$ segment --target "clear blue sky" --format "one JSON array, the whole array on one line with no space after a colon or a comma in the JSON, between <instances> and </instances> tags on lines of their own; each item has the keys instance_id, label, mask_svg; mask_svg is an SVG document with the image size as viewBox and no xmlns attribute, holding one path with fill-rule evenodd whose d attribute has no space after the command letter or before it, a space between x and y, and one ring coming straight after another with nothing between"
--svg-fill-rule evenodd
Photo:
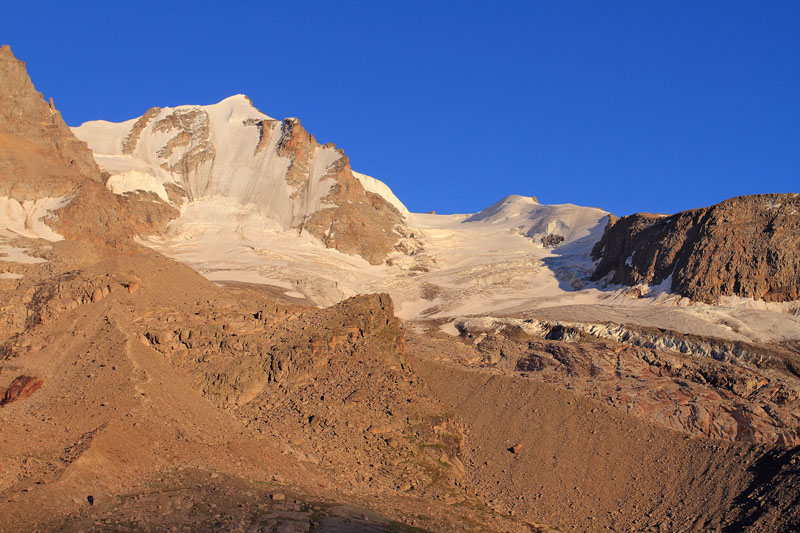
<instances>
[{"instance_id":1,"label":"clear blue sky","mask_svg":"<svg viewBox=\"0 0 800 533\"><path fill-rule=\"evenodd\" d=\"M315 2L283 0L279 2L8 2L3 8L0 37L27 65L37 88L55 101L70 126L94 119L125 120L142 114L148 107L213 103L237 92L249 95L260 110L274 117L296 116L322 142L333 142L347 152L355 169L384 180L413 211L474 212L508 194L536 195L544 203L572 203L602 207L621 216L635 211L672 212L709 204L739 194L800 191L800 2L645 2L493 1Z\"/></svg>"}]
</instances>

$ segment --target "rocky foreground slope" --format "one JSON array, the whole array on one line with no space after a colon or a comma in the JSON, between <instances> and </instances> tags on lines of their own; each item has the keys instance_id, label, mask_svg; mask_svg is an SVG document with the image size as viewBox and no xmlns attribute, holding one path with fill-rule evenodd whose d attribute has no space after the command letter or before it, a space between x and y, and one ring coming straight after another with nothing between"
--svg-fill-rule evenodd
<instances>
[{"instance_id":1,"label":"rocky foreground slope","mask_svg":"<svg viewBox=\"0 0 800 533\"><path fill-rule=\"evenodd\" d=\"M324 308L303 304L265 285L211 283L192 269L133 242L134 233L157 229L162 215L171 216L174 201L150 190L114 195L92 167L69 168L70 150L82 150L80 142L57 142L47 154L41 129L15 131L6 127L1 138L28 153L45 153L57 189L31 187L32 198L8 197L35 216L4 220L0 288L0 531L278 530L283 531L453 531L657 530L792 531L800 526L800 449L791 445L797 414L796 346L730 345L705 338L676 338L668 345L669 332L631 329L601 338L590 328L504 318L494 322L460 320L456 337L439 330L440 322L408 324L397 318L392 300L387 294L361 295ZM513 225L519 240L556 234L559 228L546 223L527 236L518 235L523 212L506 218L507 206L484 214L501 233ZM17 117L21 122L42 123L46 104ZM52 210L30 211L31 204L58 193ZM4 47L0 53L16 76L24 68ZM574 228L594 227L604 214L597 211ZM560 208L581 222L586 211ZM26 182L25 174L11 174L4 179ZM26 99L41 99L30 84ZM450 230L435 227L428 239ZM701 358L704 348L720 357Z\"/></svg>"},{"instance_id":2,"label":"rocky foreground slope","mask_svg":"<svg viewBox=\"0 0 800 533\"><path fill-rule=\"evenodd\" d=\"M629 285L646 284L657 285L667 281L669 290L698 301L713 303L726 295L769 301L782 302L800 299L800 194L764 194L732 198L709 207L682 212L671 216L635 214L614 221L594 248L593 258L600 261L592 275L595 280L605 278L614 283Z\"/></svg>"}]
</instances>

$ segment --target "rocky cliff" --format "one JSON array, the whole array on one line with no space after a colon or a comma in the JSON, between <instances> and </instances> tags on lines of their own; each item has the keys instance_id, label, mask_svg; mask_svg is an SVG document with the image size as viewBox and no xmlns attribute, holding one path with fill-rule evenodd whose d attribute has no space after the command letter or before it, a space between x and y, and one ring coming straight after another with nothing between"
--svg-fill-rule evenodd
<instances>
[{"instance_id":1,"label":"rocky cliff","mask_svg":"<svg viewBox=\"0 0 800 533\"><path fill-rule=\"evenodd\" d=\"M614 283L633 285L644 283L655 285L667 282L671 291L698 301L713 303L722 297L731 295L768 301L790 301L800 299L800 194L765 194L731 198L713 206L686 211L670 216L646 214L634 214L611 222L592 252L593 259L599 260L593 274L594 281L606 278Z\"/></svg>"},{"instance_id":2,"label":"rocky cliff","mask_svg":"<svg viewBox=\"0 0 800 533\"><path fill-rule=\"evenodd\" d=\"M22 201L48 196L60 196L68 192L76 180L89 179L100 181L100 172L86 143L77 140L51 101L46 103L41 93L36 91L26 71L25 63L15 58L9 46L0 46L0 194Z\"/></svg>"},{"instance_id":3,"label":"rocky cliff","mask_svg":"<svg viewBox=\"0 0 800 533\"><path fill-rule=\"evenodd\" d=\"M17 60L8 46L1 46L0 51L0 196L10 214L0 219L0 225L8 225L10 219L21 219L16 230L6 232L8 237L43 237L53 241L63 237L115 245L128 242L133 235L160 231L178 211L150 194L135 194L122 197L113 194L103 185L108 176L101 173L87 144L77 139L54 106L53 101L45 102L41 93L36 91L27 73L24 62ZM58 232L42 231L41 219ZM37 209L36 205L49 205L54 212L49 214L47 209Z\"/></svg>"}]
</instances>

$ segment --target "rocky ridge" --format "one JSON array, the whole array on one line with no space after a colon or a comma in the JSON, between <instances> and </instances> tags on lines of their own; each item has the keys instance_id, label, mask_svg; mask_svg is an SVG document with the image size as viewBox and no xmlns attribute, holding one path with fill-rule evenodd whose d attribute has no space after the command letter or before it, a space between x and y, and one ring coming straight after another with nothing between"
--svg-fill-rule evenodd
<instances>
[{"instance_id":1,"label":"rocky ridge","mask_svg":"<svg viewBox=\"0 0 800 533\"><path fill-rule=\"evenodd\" d=\"M800 353L790 348L747 345L659 330L607 324L564 323L485 317L458 319L455 324L466 347L454 357L462 364L549 383L594 399L642 419L698 437L800 446Z\"/></svg>"},{"instance_id":2,"label":"rocky ridge","mask_svg":"<svg viewBox=\"0 0 800 533\"><path fill-rule=\"evenodd\" d=\"M48 196L53 197L67 194L75 181L87 178L100 182L100 171L87 144L76 139L51 101L46 103L41 93L36 91L27 73L25 63L15 58L9 46L3 45L0 49L0 162L0 194L22 201Z\"/></svg>"},{"instance_id":3,"label":"rocky ridge","mask_svg":"<svg viewBox=\"0 0 800 533\"><path fill-rule=\"evenodd\" d=\"M52 202L56 208L47 223L60 234L49 239L64 237L123 245L136 235L152 233L162 230L170 219L178 215L177 210L147 193L139 193L122 197L115 196L106 189L103 182L109 177L102 174L87 144L77 139L51 102L47 103L35 89L22 62L16 59L7 45L0 48L0 196L5 196L12 208L26 213L24 224L26 229L40 221L31 221L30 207L38 202Z\"/></svg>"},{"instance_id":4,"label":"rocky ridge","mask_svg":"<svg viewBox=\"0 0 800 533\"><path fill-rule=\"evenodd\" d=\"M626 285L669 283L669 290L697 301L713 303L726 296L735 296L778 302L800 300L800 194L763 194L732 198L712 206L686 211L670 216L646 214L635 214L612 221L592 251L593 259L599 261L591 278Z\"/></svg>"}]
</instances>

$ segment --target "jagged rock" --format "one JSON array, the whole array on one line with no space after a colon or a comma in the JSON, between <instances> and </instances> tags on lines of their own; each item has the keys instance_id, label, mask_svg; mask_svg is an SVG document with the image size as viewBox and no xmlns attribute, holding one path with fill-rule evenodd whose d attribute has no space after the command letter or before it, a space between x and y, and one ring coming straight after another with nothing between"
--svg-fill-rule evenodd
<instances>
[{"instance_id":1,"label":"jagged rock","mask_svg":"<svg viewBox=\"0 0 800 533\"><path fill-rule=\"evenodd\" d=\"M300 224L300 228L306 230L322 240L325 245L345 253L360 255L373 264L381 264L401 236L393 228L403 223L403 218L398 210L378 194L366 191L358 179L354 177L348 158L342 150L337 149L330 143L322 148L336 151L339 157L329 166L323 179L331 179L334 183L322 202L333 207L324 207L314 212ZM284 133L278 147L278 154L291 157L292 162L287 173L287 182L300 185L311 180L312 156L319 146L314 137L305 130L296 119L284 122ZM302 189L298 189L295 194L308 194Z\"/></svg>"},{"instance_id":2,"label":"jagged rock","mask_svg":"<svg viewBox=\"0 0 800 533\"><path fill-rule=\"evenodd\" d=\"M503 372L524 374L527 378L541 380L589 397L598 398L633 415L694 436L795 446L800 443L800 432L795 421L800 414L800 385L787 362L794 359L792 352L684 335L662 330L619 328L617 337L610 336L611 326L541 324L537 327L527 327L527 334L515 328L481 328L481 322L465 320L457 325L463 337L480 356L475 358L480 364Z\"/></svg>"},{"instance_id":3,"label":"jagged rock","mask_svg":"<svg viewBox=\"0 0 800 533\"><path fill-rule=\"evenodd\" d=\"M77 182L85 179L100 180L100 172L86 143L78 140L64 122L59 112L44 100L42 94L36 91L26 71L25 63L15 58L9 46L5 45L0 48L0 194L21 201L47 197L58 197L67 194Z\"/></svg>"},{"instance_id":4,"label":"jagged rock","mask_svg":"<svg viewBox=\"0 0 800 533\"><path fill-rule=\"evenodd\" d=\"M173 358L188 347L190 357L199 351L207 365L190 368L200 387L211 400L222 405L240 405L248 403L267 387L283 384L294 375L307 373L334 358L368 348L375 357L382 358L389 367L406 365L405 338L400 320L395 317L392 299L384 293L353 297L329 308L292 316L291 334L281 333L279 337L262 329L276 318L261 310L261 319L255 318L260 313L253 313L245 323L234 324L230 323L217 327L208 324L207 317L198 317L196 323L186 322L177 336L174 329L154 327L147 332L146 337L153 348ZM358 394L354 392L348 402L356 401ZM177 357L178 364L186 363L184 358Z\"/></svg>"},{"instance_id":5,"label":"jagged rock","mask_svg":"<svg viewBox=\"0 0 800 533\"><path fill-rule=\"evenodd\" d=\"M558 245L566 239L562 236L557 234L549 234L541 238L541 242L543 246L548 247L554 247Z\"/></svg>"},{"instance_id":6,"label":"jagged rock","mask_svg":"<svg viewBox=\"0 0 800 533\"><path fill-rule=\"evenodd\" d=\"M94 289L91 296L91 300L93 303L98 301L102 299L104 295L102 289L98 287Z\"/></svg>"},{"instance_id":7,"label":"jagged rock","mask_svg":"<svg viewBox=\"0 0 800 533\"><path fill-rule=\"evenodd\" d=\"M721 297L733 295L770 301L790 301L800 299L800 194L763 194L731 198L713 206L682 212L671 216L635 214L611 222L592 252L593 258L600 261L593 274L594 281L608 277L611 282L629 285L644 283L658 285L671 277L671 291L695 300L712 303Z\"/></svg>"},{"instance_id":8,"label":"jagged rock","mask_svg":"<svg viewBox=\"0 0 800 533\"><path fill-rule=\"evenodd\" d=\"M104 185L100 171L86 143L78 140L56 110L35 89L26 71L24 63L16 59L7 45L0 48L0 196L6 196L17 201L62 198L65 204L46 222L62 236L104 245L119 245L128 242L134 235L151 233L162 230L170 220L179 214L176 209L150 194L122 197L111 194Z\"/></svg>"}]
</instances>

